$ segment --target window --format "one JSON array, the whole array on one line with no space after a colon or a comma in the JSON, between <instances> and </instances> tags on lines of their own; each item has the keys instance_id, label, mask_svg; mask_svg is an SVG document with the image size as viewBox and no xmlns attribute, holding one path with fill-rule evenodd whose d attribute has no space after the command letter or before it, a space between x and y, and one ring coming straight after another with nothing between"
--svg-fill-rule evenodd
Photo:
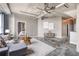
<instances>
[{"instance_id":1,"label":"window","mask_svg":"<svg viewBox=\"0 0 79 59\"><path fill-rule=\"evenodd\" d=\"M43 28L46 29L48 29L48 24L49 26L48 22L44 22L43 24Z\"/></svg>"},{"instance_id":2,"label":"window","mask_svg":"<svg viewBox=\"0 0 79 59\"><path fill-rule=\"evenodd\" d=\"M0 15L0 34L3 34L4 32L4 22L2 21L4 21L2 17L4 16L1 14Z\"/></svg>"},{"instance_id":3,"label":"window","mask_svg":"<svg viewBox=\"0 0 79 59\"><path fill-rule=\"evenodd\" d=\"M54 28L54 23L52 23L44 22L43 24L43 28L46 29L53 30Z\"/></svg>"},{"instance_id":4,"label":"window","mask_svg":"<svg viewBox=\"0 0 79 59\"><path fill-rule=\"evenodd\" d=\"M53 30L54 28L54 23L49 23L49 30Z\"/></svg>"}]
</instances>

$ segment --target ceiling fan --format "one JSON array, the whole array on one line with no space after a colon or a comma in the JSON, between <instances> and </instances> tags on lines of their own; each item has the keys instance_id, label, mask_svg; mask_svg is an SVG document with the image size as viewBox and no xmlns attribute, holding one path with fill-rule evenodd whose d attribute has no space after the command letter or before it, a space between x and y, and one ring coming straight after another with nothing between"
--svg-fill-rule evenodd
<instances>
[{"instance_id":1,"label":"ceiling fan","mask_svg":"<svg viewBox=\"0 0 79 59\"><path fill-rule=\"evenodd\" d=\"M53 6L49 7L49 3L44 3L44 8L43 9L38 7L36 8L42 11L44 13L38 17L41 17L46 14L49 13L51 13L53 10L53 12L57 12L59 11L54 10L62 6L67 7L65 8L69 8L69 5L67 3L63 3L56 5L58 6L51 5Z\"/></svg>"},{"instance_id":2,"label":"ceiling fan","mask_svg":"<svg viewBox=\"0 0 79 59\"><path fill-rule=\"evenodd\" d=\"M37 7L37 9L44 11L48 13L51 13L50 10L55 10L55 9L60 7L63 6L67 8L69 8L68 4L67 3L63 3L56 6L53 5L52 7L49 7L49 3L44 3L44 8L42 9Z\"/></svg>"},{"instance_id":3,"label":"ceiling fan","mask_svg":"<svg viewBox=\"0 0 79 59\"><path fill-rule=\"evenodd\" d=\"M43 16L48 13L49 13L49 14L53 12L51 11L59 13L61 13L55 10L56 9L62 6L63 6L67 8L69 8L69 5L66 3L61 3L55 6L53 4L50 8L49 4L51 3L44 3L44 8L35 7L40 10L40 14L38 15L24 11L19 11L22 13L32 16L39 18ZM41 12L42 12L42 13L41 14Z\"/></svg>"}]
</instances>

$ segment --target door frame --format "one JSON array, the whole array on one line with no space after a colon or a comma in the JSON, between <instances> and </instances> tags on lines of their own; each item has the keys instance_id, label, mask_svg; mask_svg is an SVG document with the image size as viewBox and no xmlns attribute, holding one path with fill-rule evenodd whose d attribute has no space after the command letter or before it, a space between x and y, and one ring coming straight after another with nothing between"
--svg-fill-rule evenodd
<instances>
[{"instance_id":1,"label":"door frame","mask_svg":"<svg viewBox=\"0 0 79 59\"><path fill-rule=\"evenodd\" d=\"M17 24L16 29L16 35L18 35L18 22L22 22L25 23L25 34L26 32L26 21L25 21L20 20L16 22L16 26Z\"/></svg>"}]
</instances>

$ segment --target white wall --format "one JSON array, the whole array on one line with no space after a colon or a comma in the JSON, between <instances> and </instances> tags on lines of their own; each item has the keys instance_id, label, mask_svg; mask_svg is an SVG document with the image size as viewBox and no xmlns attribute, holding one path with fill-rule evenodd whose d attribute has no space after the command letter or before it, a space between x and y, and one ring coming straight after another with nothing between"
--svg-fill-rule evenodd
<instances>
[{"instance_id":1,"label":"white wall","mask_svg":"<svg viewBox=\"0 0 79 59\"><path fill-rule=\"evenodd\" d=\"M63 37L67 37L67 23L66 25L63 21L62 28L62 33Z\"/></svg>"},{"instance_id":2,"label":"white wall","mask_svg":"<svg viewBox=\"0 0 79 59\"><path fill-rule=\"evenodd\" d=\"M19 21L27 23L26 24L26 29L25 29L27 34L31 36L37 36L37 28L38 24L36 23L38 23L36 18L24 15L18 14L14 14L10 16L9 19L10 20L9 23L10 26L9 27L11 31L11 33L15 35L15 34L18 35L18 31L16 30L18 30L17 23Z\"/></svg>"},{"instance_id":3,"label":"white wall","mask_svg":"<svg viewBox=\"0 0 79 59\"><path fill-rule=\"evenodd\" d=\"M9 27L11 34L13 34L14 36L15 32L15 18L13 14L11 15L9 15Z\"/></svg>"},{"instance_id":4,"label":"white wall","mask_svg":"<svg viewBox=\"0 0 79 59\"><path fill-rule=\"evenodd\" d=\"M76 41L77 45L77 50L79 53L79 3L77 6L77 14L76 25L76 33L77 35L75 39L77 39L77 43Z\"/></svg>"},{"instance_id":5,"label":"white wall","mask_svg":"<svg viewBox=\"0 0 79 59\"><path fill-rule=\"evenodd\" d=\"M72 10L65 12L64 13L72 17L76 18L76 14L77 12L75 8L74 10ZM76 6L75 5L75 7L76 7Z\"/></svg>"},{"instance_id":6,"label":"white wall","mask_svg":"<svg viewBox=\"0 0 79 59\"><path fill-rule=\"evenodd\" d=\"M70 43L76 44L77 49L76 47L77 52L79 52L79 4L77 4L77 6L76 13L77 11L76 16L77 14L76 21L76 32L71 32L70 37Z\"/></svg>"},{"instance_id":7,"label":"white wall","mask_svg":"<svg viewBox=\"0 0 79 59\"><path fill-rule=\"evenodd\" d=\"M25 32L26 30L26 21L25 16L17 14L14 14L15 22L15 32L17 36L18 34L18 22L24 22L25 24Z\"/></svg>"},{"instance_id":8,"label":"white wall","mask_svg":"<svg viewBox=\"0 0 79 59\"><path fill-rule=\"evenodd\" d=\"M61 38L62 38L62 18L60 17L56 17L52 18L46 18L43 20L42 21L39 17L38 22L38 37L44 37L44 32L48 31L44 29L43 26L43 22L45 22L54 23L54 27L55 27L53 31L56 35L56 37Z\"/></svg>"},{"instance_id":9,"label":"white wall","mask_svg":"<svg viewBox=\"0 0 79 59\"><path fill-rule=\"evenodd\" d=\"M72 44L76 44L77 46L77 40L79 40L75 38L77 38L77 33L72 31L70 33L70 43Z\"/></svg>"}]
</instances>

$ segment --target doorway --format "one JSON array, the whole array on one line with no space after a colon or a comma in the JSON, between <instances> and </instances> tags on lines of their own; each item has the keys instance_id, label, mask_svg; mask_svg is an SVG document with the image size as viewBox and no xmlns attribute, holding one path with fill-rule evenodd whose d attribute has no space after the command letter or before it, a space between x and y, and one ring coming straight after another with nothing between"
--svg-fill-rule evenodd
<instances>
[{"instance_id":1,"label":"doorway","mask_svg":"<svg viewBox=\"0 0 79 59\"><path fill-rule=\"evenodd\" d=\"M62 26L63 30L63 32L62 33L64 34L62 34L64 38L65 37L70 38L70 33L71 31L75 31L75 19L73 18L66 18L68 19L63 19L63 25L62 23L63 27Z\"/></svg>"},{"instance_id":2,"label":"doorway","mask_svg":"<svg viewBox=\"0 0 79 59\"><path fill-rule=\"evenodd\" d=\"M18 36L21 31L25 31L26 33L26 22L22 21L18 21L17 24L17 34Z\"/></svg>"},{"instance_id":3,"label":"doorway","mask_svg":"<svg viewBox=\"0 0 79 59\"><path fill-rule=\"evenodd\" d=\"M18 22L18 35L21 31L25 31L25 23L21 22Z\"/></svg>"}]
</instances>

